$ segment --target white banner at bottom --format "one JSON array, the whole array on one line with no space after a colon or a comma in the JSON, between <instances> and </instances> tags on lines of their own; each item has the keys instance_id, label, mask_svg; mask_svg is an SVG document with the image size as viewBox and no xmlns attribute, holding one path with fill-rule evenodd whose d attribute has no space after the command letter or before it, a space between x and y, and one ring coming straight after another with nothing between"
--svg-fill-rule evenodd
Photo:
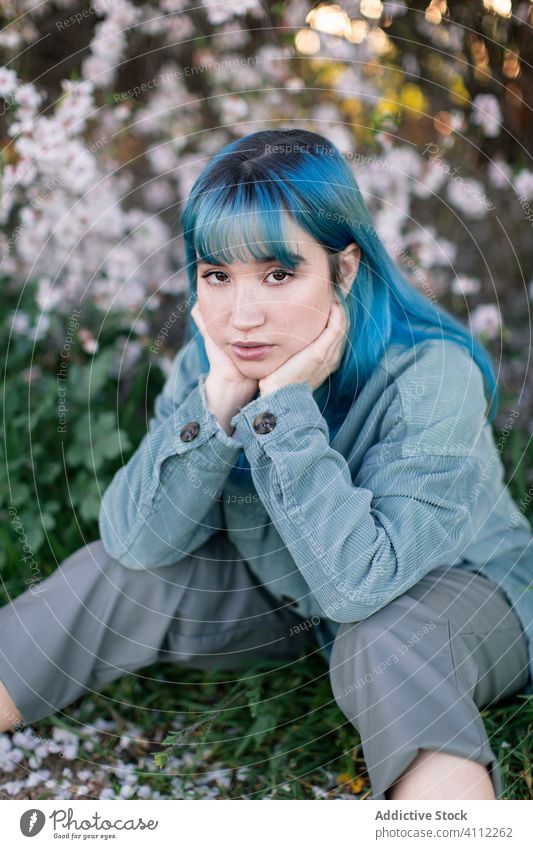
<instances>
[{"instance_id":1,"label":"white banner at bottom","mask_svg":"<svg viewBox=\"0 0 533 849\"><path fill-rule=\"evenodd\" d=\"M56 802L52 800L18 801L6 801L2 808L2 845L9 848L22 846L45 847L69 844L126 847L171 847L189 846L226 848L283 849L296 841L298 846L351 847L426 847L446 846L530 848L533 844L531 824L533 807L530 801L407 801L397 802L333 800L316 801L234 800L202 801L120 800ZM209 811L199 809L209 805Z\"/></svg>"}]
</instances>

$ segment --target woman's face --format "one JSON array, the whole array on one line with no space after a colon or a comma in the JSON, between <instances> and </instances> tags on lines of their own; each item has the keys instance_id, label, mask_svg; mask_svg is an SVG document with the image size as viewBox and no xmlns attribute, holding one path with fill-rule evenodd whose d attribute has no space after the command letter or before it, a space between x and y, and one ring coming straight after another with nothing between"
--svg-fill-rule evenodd
<instances>
[{"instance_id":1,"label":"woman's face","mask_svg":"<svg viewBox=\"0 0 533 849\"><path fill-rule=\"evenodd\" d=\"M197 297L207 331L215 343L229 355L239 370L247 377L259 380L279 367L291 357L315 340L322 332L327 324L333 293L329 272L328 255L324 248L305 231L292 223L288 247L303 258L294 270L284 269L279 261L223 264L217 265L200 261L197 265ZM271 345L258 359L242 359L232 346L241 341Z\"/></svg>"}]
</instances>

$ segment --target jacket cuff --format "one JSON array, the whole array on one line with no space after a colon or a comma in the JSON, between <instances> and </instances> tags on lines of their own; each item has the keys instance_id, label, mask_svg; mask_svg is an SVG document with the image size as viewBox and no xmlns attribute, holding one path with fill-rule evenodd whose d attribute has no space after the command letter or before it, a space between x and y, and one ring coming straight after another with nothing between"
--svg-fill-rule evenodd
<instances>
[{"instance_id":1,"label":"jacket cuff","mask_svg":"<svg viewBox=\"0 0 533 849\"><path fill-rule=\"evenodd\" d=\"M225 458L235 460L243 446L238 440L228 435L221 426L213 412L209 409L205 389L206 372L199 376L197 385L193 389L188 397L172 415L172 430L175 435L172 448L176 454L181 455L191 450L196 450L215 435L216 449L213 454L220 462L220 450L222 449ZM196 436L188 441L182 439L180 433L186 425L194 425L193 430L199 428Z\"/></svg>"},{"instance_id":2,"label":"jacket cuff","mask_svg":"<svg viewBox=\"0 0 533 849\"><path fill-rule=\"evenodd\" d=\"M307 382L289 384L257 398L245 405L231 420L231 425L235 427L237 436L244 449L249 460L257 457L262 449L266 449L274 443L276 451L283 446L285 439L296 430L321 430L329 443L329 432L328 425L316 402L311 385ZM269 432L263 433L259 424L261 416L266 413L274 417L269 420L274 425ZM290 438L286 443L290 451L298 447ZM254 428L254 422L258 429Z\"/></svg>"}]
</instances>

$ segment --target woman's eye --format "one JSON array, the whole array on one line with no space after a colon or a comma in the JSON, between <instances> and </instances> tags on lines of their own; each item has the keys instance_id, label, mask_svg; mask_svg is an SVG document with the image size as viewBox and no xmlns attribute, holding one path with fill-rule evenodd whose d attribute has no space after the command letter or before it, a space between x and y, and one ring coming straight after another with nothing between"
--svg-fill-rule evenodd
<instances>
[{"instance_id":1,"label":"woman's eye","mask_svg":"<svg viewBox=\"0 0 533 849\"><path fill-rule=\"evenodd\" d=\"M268 276L273 275L281 275L285 277L293 277L294 275L293 273L285 269L280 268L272 271ZM287 281L281 280L278 278L276 279L276 283L282 283Z\"/></svg>"},{"instance_id":2,"label":"woman's eye","mask_svg":"<svg viewBox=\"0 0 533 849\"><path fill-rule=\"evenodd\" d=\"M217 279L217 282L211 279L211 275L221 275L224 277L228 277L225 273L221 271L211 271L205 273L201 275L203 279L205 279L212 285L218 285L224 282L222 279L222 281Z\"/></svg>"}]
</instances>

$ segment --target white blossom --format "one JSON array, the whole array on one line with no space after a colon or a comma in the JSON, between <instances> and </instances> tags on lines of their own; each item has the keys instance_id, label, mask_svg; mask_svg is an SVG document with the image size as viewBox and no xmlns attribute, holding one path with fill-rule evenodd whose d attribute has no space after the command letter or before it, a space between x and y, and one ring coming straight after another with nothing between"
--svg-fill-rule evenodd
<instances>
[{"instance_id":1,"label":"white blossom","mask_svg":"<svg viewBox=\"0 0 533 849\"><path fill-rule=\"evenodd\" d=\"M484 304L476 307L469 316L469 322L472 333L478 336L481 335L491 339L496 337L502 325L501 315L498 308L495 304Z\"/></svg>"},{"instance_id":2,"label":"white blossom","mask_svg":"<svg viewBox=\"0 0 533 849\"><path fill-rule=\"evenodd\" d=\"M13 50L18 48L23 42L22 34L12 26L11 27L7 27L0 31L0 47L3 47L8 50Z\"/></svg>"},{"instance_id":3,"label":"white blossom","mask_svg":"<svg viewBox=\"0 0 533 849\"><path fill-rule=\"evenodd\" d=\"M499 135L501 130L502 115L499 103L495 96L490 94L479 94L474 98L473 103L472 122L481 127L486 137L495 137Z\"/></svg>"},{"instance_id":4,"label":"white blossom","mask_svg":"<svg viewBox=\"0 0 533 849\"><path fill-rule=\"evenodd\" d=\"M168 13L179 12L183 10L189 6L188 0L160 0L160 4L163 11Z\"/></svg>"},{"instance_id":5,"label":"white blossom","mask_svg":"<svg viewBox=\"0 0 533 849\"><path fill-rule=\"evenodd\" d=\"M78 785L75 795L76 797L87 794L89 789L87 785Z\"/></svg>"},{"instance_id":6,"label":"white blossom","mask_svg":"<svg viewBox=\"0 0 533 849\"><path fill-rule=\"evenodd\" d=\"M27 120L31 116L32 116L43 100L43 96L39 93L33 84L29 83L21 84L16 90L15 95L15 100L18 106L17 117L20 117L21 110L24 110L24 115Z\"/></svg>"},{"instance_id":7,"label":"white blossom","mask_svg":"<svg viewBox=\"0 0 533 849\"><path fill-rule=\"evenodd\" d=\"M413 194L418 197L424 198L429 197L436 193L440 188L446 179L446 173L437 160L429 160L423 173L418 178L413 187Z\"/></svg>"},{"instance_id":8,"label":"white blossom","mask_svg":"<svg viewBox=\"0 0 533 849\"><path fill-rule=\"evenodd\" d=\"M84 60L82 64L82 69L84 76L96 86L101 88L111 84L114 79L114 71L112 67L105 57L96 55L89 55Z\"/></svg>"},{"instance_id":9,"label":"white blossom","mask_svg":"<svg viewBox=\"0 0 533 849\"><path fill-rule=\"evenodd\" d=\"M437 236L434 226L429 225L410 232L404 238L404 246L413 249L417 256L419 264L426 269L430 269L439 266L453 265L456 257L457 248L453 243L446 239Z\"/></svg>"},{"instance_id":10,"label":"white blossom","mask_svg":"<svg viewBox=\"0 0 533 849\"><path fill-rule=\"evenodd\" d=\"M449 200L458 210L469 218L480 219L486 217L489 207L490 202L486 197L483 184L478 180L471 178L463 179L462 182L452 178L449 181L447 189L447 196Z\"/></svg>"},{"instance_id":11,"label":"white blossom","mask_svg":"<svg viewBox=\"0 0 533 849\"><path fill-rule=\"evenodd\" d=\"M182 13L174 17L164 19L163 24L163 34L165 41L169 44L178 44L194 36L196 31L194 22L190 16Z\"/></svg>"},{"instance_id":12,"label":"white blossom","mask_svg":"<svg viewBox=\"0 0 533 849\"><path fill-rule=\"evenodd\" d=\"M152 795L152 790L149 785L142 784L137 789L137 795L141 798L150 799Z\"/></svg>"},{"instance_id":13,"label":"white blossom","mask_svg":"<svg viewBox=\"0 0 533 849\"><path fill-rule=\"evenodd\" d=\"M22 790L24 786L24 782L20 780L16 780L18 781L14 781L3 783L5 784L0 785L0 788L10 795L14 795L18 793Z\"/></svg>"},{"instance_id":14,"label":"white blossom","mask_svg":"<svg viewBox=\"0 0 533 849\"><path fill-rule=\"evenodd\" d=\"M79 738L71 732L62 728L54 727L52 734L53 739L57 742L61 744L62 748L63 756L66 760L72 760L77 757L79 744Z\"/></svg>"},{"instance_id":15,"label":"white blossom","mask_svg":"<svg viewBox=\"0 0 533 849\"><path fill-rule=\"evenodd\" d=\"M397 16L405 15L408 12L405 0L392 0L392 2L383 2L383 13L385 16L389 16L393 18Z\"/></svg>"},{"instance_id":16,"label":"white blossom","mask_svg":"<svg viewBox=\"0 0 533 849\"><path fill-rule=\"evenodd\" d=\"M475 294L475 293L479 292L481 286L480 281L476 278L461 274L459 274L453 278L451 289L454 294L463 295Z\"/></svg>"},{"instance_id":17,"label":"white blossom","mask_svg":"<svg viewBox=\"0 0 533 849\"><path fill-rule=\"evenodd\" d=\"M499 157L495 157L489 164L488 169L488 179L492 186L500 189L507 188L512 178L512 172L511 168L503 158Z\"/></svg>"},{"instance_id":18,"label":"white blossom","mask_svg":"<svg viewBox=\"0 0 533 849\"><path fill-rule=\"evenodd\" d=\"M522 196L529 200L533 199L533 171L526 169L522 169L514 179L514 189L518 196L522 197Z\"/></svg>"},{"instance_id":19,"label":"white blossom","mask_svg":"<svg viewBox=\"0 0 533 849\"><path fill-rule=\"evenodd\" d=\"M228 95L223 101L221 107L222 119L225 123L232 124L232 123L248 116L249 112L249 108L245 99L235 95Z\"/></svg>"},{"instance_id":20,"label":"white blossom","mask_svg":"<svg viewBox=\"0 0 533 849\"><path fill-rule=\"evenodd\" d=\"M50 775L50 770L46 769L39 769L30 774L27 778L25 782L25 788L29 789L30 788L34 787L48 779Z\"/></svg>"},{"instance_id":21,"label":"white blossom","mask_svg":"<svg viewBox=\"0 0 533 849\"><path fill-rule=\"evenodd\" d=\"M247 30L243 28L239 29L235 27L233 23L227 23L217 29L217 46L223 47L225 49L242 49L247 45L250 39L250 36Z\"/></svg>"},{"instance_id":22,"label":"white blossom","mask_svg":"<svg viewBox=\"0 0 533 849\"><path fill-rule=\"evenodd\" d=\"M289 27L298 28L302 27L304 21L313 4L308 0L291 0L285 4L284 15L284 24Z\"/></svg>"},{"instance_id":23,"label":"white blossom","mask_svg":"<svg viewBox=\"0 0 533 849\"><path fill-rule=\"evenodd\" d=\"M17 76L15 71L0 66L0 97L4 98L8 98L16 92L17 84Z\"/></svg>"},{"instance_id":24,"label":"white blossom","mask_svg":"<svg viewBox=\"0 0 533 849\"><path fill-rule=\"evenodd\" d=\"M110 787L106 787L101 790L99 798L100 798L101 800L112 799L116 798L114 790Z\"/></svg>"},{"instance_id":25,"label":"white blossom","mask_svg":"<svg viewBox=\"0 0 533 849\"><path fill-rule=\"evenodd\" d=\"M108 0L106 8L109 12L109 16L115 25L122 29L132 26L140 17L141 10L133 5L129 0L114 0L111 4Z\"/></svg>"},{"instance_id":26,"label":"white blossom","mask_svg":"<svg viewBox=\"0 0 533 849\"><path fill-rule=\"evenodd\" d=\"M259 14L262 10L259 0L223 0L204 0L203 5L206 11L209 22L214 25L224 23L232 18L236 16L243 15L251 11L255 12Z\"/></svg>"},{"instance_id":27,"label":"white blossom","mask_svg":"<svg viewBox=\"0 0 533 849\"><path fill-rule=\"evenodd\" d=\"M12 736L12 741L13 745L18 746L27 751L33 751L38 745L39 738L36 736L29 733L28 729L22 729L24 730L14 732Z\"/></svg>"}]
</instances>

